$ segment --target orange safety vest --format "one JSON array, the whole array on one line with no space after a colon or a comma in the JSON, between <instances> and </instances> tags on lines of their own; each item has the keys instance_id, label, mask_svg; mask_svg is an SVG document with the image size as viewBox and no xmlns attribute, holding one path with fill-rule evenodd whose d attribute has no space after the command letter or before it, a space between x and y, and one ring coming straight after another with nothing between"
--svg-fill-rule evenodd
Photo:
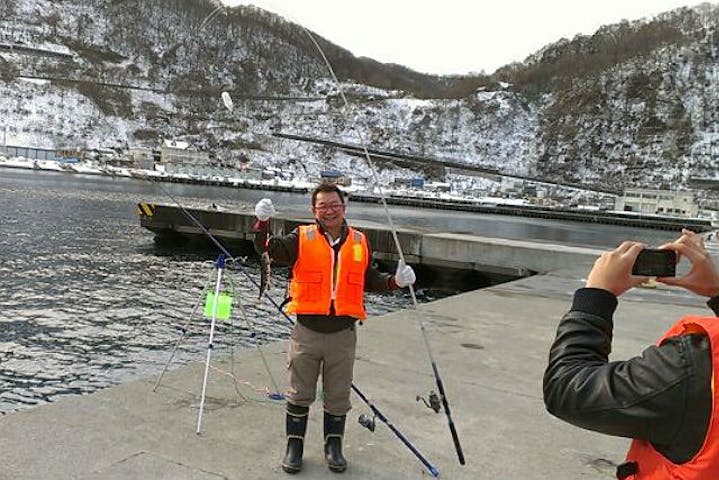
<instances>
[{"instance_id":1,"label":"orange safety vest","mask_svg":"<svg viewBox=\"0 0 719 480\"><path fill-rule=\"evenodd\" d=\"M669 329L657 343L659 345L668 338L685 334L701 332L705 334L710 342L712 357L712 373L711 382L713 399L709 426L703 445L697 454L688 462L681 464L675 464L655 450L649 441L633 439L627 455L626 462L619 467L617 477L626 480L663 480L667 479L692 480L719 479L719 393L714 383L715 377L714 372L718 371L719 365L719 319L715 317L686 316ZM620 473L623 468L625 473Z\"/></svg>"},{"instance_id":2,"label":"orange safety vest","mask_svg":"<svg viewBox=\"0 0 719 480\"><path fill-rule=\"evenodd\" d=\"M366 238L364 234L350 227L345 241L339 249L336 266L334 252L327 239L316 225L299 226L298 256L293 268L289 294L291 299L287 307L287 313L329 315L333 290L335 315L350 316L361 320L367 317L364 306L364 284L365 274L369 261L369 252Z\"/></svg>"}]
</instances>

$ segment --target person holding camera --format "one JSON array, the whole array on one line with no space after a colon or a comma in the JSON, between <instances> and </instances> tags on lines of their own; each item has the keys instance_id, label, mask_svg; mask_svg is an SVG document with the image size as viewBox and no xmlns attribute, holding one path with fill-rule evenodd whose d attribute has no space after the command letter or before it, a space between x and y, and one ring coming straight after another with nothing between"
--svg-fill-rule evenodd
<instances>
[{"instance_id":1,"label":"person holding camera","mask_svg":"<svg viewBox=\"0 0 719 480\"><path fill-rule=\"evenodd\" d=\"M312 192L312 210L315 217L315 224L300 226L287 235L267 237L267 222L276 213L271 200L266 198L256 203L255 248L260 253L266 249L273 261L289 265L291 274L287 312L296 314L297 321L291 334L288 350L288 381L286 421L287 446L282 468L287 474L301 471L304 442L310 405L315 401L317 378L321 371L324 394L324 450L329 469L334 472L343 472L348 466L341 449L346 417L351 407L350 399L356 343L355 323L365 320L364 290L377 292L406 287L415 283L415 273L411 267L399 261L395 275L382 273L373 265L370 248L366 236L345 222L345 195L336 185L324 183Z\"/></svg>"},{"instance_id":2,"label":"person holding camera","mask_svg":"<svg viewBox=\"0 0 719 480\"><path fill-rule=\"evenodd\" d=\"M680 287L709 299L707 303L716 316L686 316L671 327L655 345L644 350L641 355L624 361L608 361L612 341L613 317L620 294L645 281L646 277L631 275L635 260L645 247L642 243L626 241L614 250L601 255L594 265L583 288L576 291L570 311L562 318L549 353L549 361L543 379L544 400L547 410L558 418L585 429L633 439L625 461L617 468L617 478L634 480L657 479L702 479L719 478L719 389L714 386L714 372L719 364L719 274L700 236L689 230L683 230L680 238L659 248L676 252L676 261L685 256L691 263L690 271L681 277L658 277L658 282Z\"/></svg>"}]
</instances>

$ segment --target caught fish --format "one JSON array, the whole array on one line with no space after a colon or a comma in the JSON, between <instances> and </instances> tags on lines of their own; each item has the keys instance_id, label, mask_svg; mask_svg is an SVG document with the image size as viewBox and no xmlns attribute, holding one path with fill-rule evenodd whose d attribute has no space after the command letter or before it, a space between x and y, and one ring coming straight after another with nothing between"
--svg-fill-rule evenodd
<instances>
[{"instance_id":1,"label":"caught fish","mask_svg":"<svg viewBox=\"0 0 719 480\"><path fill-rule=\"evenodd\" d=\"M270 286L271 278L271 259L267 251L264 251L260 257L260 289L258 299L261 299L265 292Z\"/></svg>"}]
</instances>

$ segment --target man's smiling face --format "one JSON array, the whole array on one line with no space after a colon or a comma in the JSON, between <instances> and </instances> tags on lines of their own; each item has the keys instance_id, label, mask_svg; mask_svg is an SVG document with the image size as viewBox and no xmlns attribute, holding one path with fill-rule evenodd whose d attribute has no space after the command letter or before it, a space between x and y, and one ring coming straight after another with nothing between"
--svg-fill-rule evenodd
<instances>
[{"instance_id":1,"label":"man's smiling face","mask_svg":"<svg viewBox=\"0 0 719 480\"><path fill-rule=\"evenodd\" d=\"M345 217L345 205L337 192L318 192L315 199L315 203L313 206L313 212L317 220L329 231L336 231L341 228Z\"/></svg>"}]
</instances>

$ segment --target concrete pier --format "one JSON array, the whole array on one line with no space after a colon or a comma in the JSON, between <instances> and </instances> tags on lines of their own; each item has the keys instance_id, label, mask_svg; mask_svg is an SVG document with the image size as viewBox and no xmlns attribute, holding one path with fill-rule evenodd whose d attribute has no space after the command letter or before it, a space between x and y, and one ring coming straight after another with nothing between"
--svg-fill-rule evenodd
<instances>
[{"instance_id":1,"label":"concrete pier","mask_svg":"<svg viewBox=\"0 0 719 480\"><path fill-rule=\"evenodd\" d=\"M441 479L613 479L614 465L622 461L629 441L584 431L558 421L545 412L541 390L543 370L559 318L569 307L573 290L581 286L597 251L576 256L572 269L562 269L471 292L375 318L360 327L354 382L439 470ZM171 370L156 393L151 390L156 378L139 379L83 397L65 397L57 402L0 417L0 479L25 480L69 479L116 480L157 479L188 480L225 479L290 479L279 467L284 450L284 404L270 401L254 388L271 386L257 350L244 350L234 358L240 397L231 378L212 369L202 435L195 434L204 357L195 364ZM359 413L371 413L355 395L348 422L344 449L350 466L342 476L328 471L322 453L321 403L312 406L305 451L305 468L296 478L386 480L431 478L414 456L379 420L373 434L356 423ZM656 290L636 289L623 296L617 313L612 359L622 359L637 354L678 318L687 313L709 313L702 299L660 285ZM467 461L465 467L458 464L444 416L433 412L414 399L435 388L418 321L423 320L444 384ZM266 346L265 353L274 376L284 385L285 342ZM227 371L229 358L218 350L214 365Z\"/></svg>"},{"instance_id":2,"label":"concrete pier","mask_svg":"<svg viewBox=\"0 0 719 480\"><path fill-rule=\"evenodd\" d=\"M654 215L629 214L625 213L600 210L584 210L562 207L547 207L535 205L520 205L522 206L479 203L468 200L442 200L400 196L391 196L386 200L390 204L433 209L462 211L477 213L527 217L532 218L554 219L567 221L627 226L632 227L675 231L679 231L683 228L689 228L698 232L708 231L712 229L710 220L704 219L673 217ZM352 201L372 203L380 203L381 199L377 195L359 194L352 194Z\"/></svg>"},{"instance_id":3,"label":"concrete pier","mask_svg":"<svg viewBox=\"0 0 719 480\"><path fill-rule=\"evenodd\" d=\"M484 237L466 234L440 233L431 233L409 228L399 228L396 233L407 263L438 269L453 269L470 270L516 278L539 272L553 271L580 260L587 255L594 255L595 250L580 247ZM190 208L186 210L216 237L227 244L238 245L246 250L252 250L248 245L255 236L252 227L256 220L253 212L226 210L222 211ZM181 237L207 242L206 234L177 206L162 204L139 204L137 208L142 226L152 231L159 237ZM353 219L352 224L367 234L375 259L396 262L399 258L391 231L386 225ZM306 210L279 215L271 220L270 227L274 234L287 233L300 224L313 222Z\"/></svg>"},{"instance_id":4,"label":"concrete pier","mask_svg":"<svg viewBox=\"0 0 719 480\"><path fill-rule=\"evenodd\" d=\"M525 249L514 249L513 255L517 264L478 262L476 254L494 246L495 242L484 245L481 238L468 235L461 236L439 233L427 235L423 231L406 228L396 230L402 249L409 263L441 268L456 264L458 268L497 273L510 276L521 276L528 272L541 272L563 267L566 263L565 251L555 255L555 250L544 249L539 269L533 265L537 252ZM654 216L632 217L609 212L582 213L578 211L523 207L500 206L488 207L460 205L453 206L424 200L391 197L387 201L402 205L472 211L486 213L556 219L570 221L611 224L637 227L679 231L683 228L689 228L697 232L710 231L710 220L666 218ZM141 225L155 233L160 239L171 238L201 239L204 235L200 228L188 218L178 205L139 203L137 209ZM252 225L255 221L254 214L249 207L244 210L194 208L186 209L216 237L227 243L240 245L253 239ZM398 257L391 231L385 224L353 220L352 224L362 229L368 236L375 258L396 262ZM273 233L289 232L299 224L312 222L307 209L286 212L273 218L270 225ZM354 194L352 201L379 202L378 197ZM457 258L454 253L469 252L470 256ZM459 243L467 243L467 248L456 250ZM511 248L511 242L503 242L506 248Z\"/></svg>"}]
</instances>

